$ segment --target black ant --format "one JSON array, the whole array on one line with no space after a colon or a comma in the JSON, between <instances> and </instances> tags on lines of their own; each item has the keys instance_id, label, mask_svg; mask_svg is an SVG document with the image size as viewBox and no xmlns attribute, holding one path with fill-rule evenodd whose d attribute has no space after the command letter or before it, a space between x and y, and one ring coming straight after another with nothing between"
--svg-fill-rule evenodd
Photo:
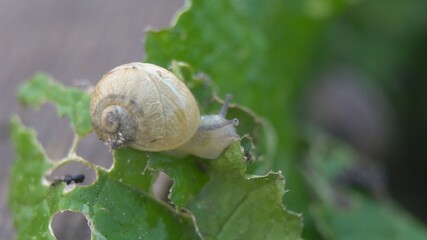
<instances>
[{"instance_id":1,"label":"black ant","mask_svg":"<svg viewBox=\"0 0 427 240\"><path fill-rule=\"evenodd\" d=\"M85 175L83 174L79 174L77 175L66 175L59 178L55 178L51 183L50 186L54 186L58 184L59 183L64 182L68 185L70 185L73 181L75 184L82 183L83 183L85 179Z\"/></svg>"}]
</instances>

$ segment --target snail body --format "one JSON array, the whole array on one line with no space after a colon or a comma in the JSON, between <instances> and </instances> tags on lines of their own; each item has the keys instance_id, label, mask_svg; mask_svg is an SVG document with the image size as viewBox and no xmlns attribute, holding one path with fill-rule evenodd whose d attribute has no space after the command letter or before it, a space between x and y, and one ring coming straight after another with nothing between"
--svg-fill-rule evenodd
<instances>
[{"instance_id":1,"label":"snail body","mask_svg":"<svg viewBox=\"0 0 427 240\"><path fill-rule=\"evenodd\" d=\"M201 116L197 103L190 91L183 82L172 73L165 69L155 65L146 63L130 63L115 68L104 75L94 89L91 96L90 115L94 129L100 139L112 148L129 146L136 149L155 152L172 150L182 154L190 154L200 157L210 159L218 158L226 147L233 141L239 138L234 127L238 123L237 119L227 120L225 116L229 99L224 105L219 115L213 115Z\"/></svg>"}]
</instances>

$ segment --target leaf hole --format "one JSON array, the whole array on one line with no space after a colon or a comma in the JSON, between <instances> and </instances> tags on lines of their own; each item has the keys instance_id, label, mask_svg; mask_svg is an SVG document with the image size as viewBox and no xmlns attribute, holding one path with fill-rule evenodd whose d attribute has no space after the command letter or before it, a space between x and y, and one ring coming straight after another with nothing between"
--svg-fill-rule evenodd
<instances>
[{"instance_id":1,"label":"leaf hole","mask_svg":"<svg viewBox=\"0 0 427 240\"><path fill-rule=\"evenodd\" d=\"M104 145L104 143L98 139L98 137L94 131L80 140L77 150L77 154L85 159L89 159L93 163L106 169L110 169L112 167L113 161L112 153L108 147Z\"/></svg>"},{"instance_id":2,"label":"leaf hole","mask_svg":"<svg viewBox=\"0 0 427 240\"><path fill-rule=\"evenodd\" d=\"M50 104L44 104L36 111L24 111L20 114L22 118L26 125L31 127L37 130L37 138L43 147L47 155L51 159L59 159L65 156L69 150L71 144L73 140L73 130L69 126L69 122L67 118L63 118L59 117L54 105Z\"/></svg>"},{"instance_id":3,"label":"leaf hole","mask_svg":"<svg viewBox=\"0 0 427 240\"><path fill-rule=\"evenodd\" d=\"M80 162L70 161L70 162L58 167L59 168L54 169L51 173L46 176L46 180L48 181L51 186L62 183L69 185L79 184L80 185L89 185L95 182L96 178L97 178L95 169L92 168Z\"/></svg>"},{"instance_id":4,"label":"leaf hole","mask_svg":"<svg viewBox=\"0 0 427 240\"><path fill-rule=\"evenodd\" d=\"M172 186L173 182L169 176L165 173L161 171L160 171L158 176L156 180L153 185L153 195L157 198L164 201L169 202L168 195Z\"/></svg>"},{"instance_id":5,"label":"leaf hole","mask_svg":"<svg viewBox=\"0 0 427 240\"><path fill-rule=\"evenodd\" d=\"M60 212L56 214L52 219L51 224L51 228L55 237L59 240L69 240L73 239L90 240L91 238L91 231L89 227L88 222L85 216L79 212L67 211L63 211L65 212Z\"/></svg>"}]
</instances>

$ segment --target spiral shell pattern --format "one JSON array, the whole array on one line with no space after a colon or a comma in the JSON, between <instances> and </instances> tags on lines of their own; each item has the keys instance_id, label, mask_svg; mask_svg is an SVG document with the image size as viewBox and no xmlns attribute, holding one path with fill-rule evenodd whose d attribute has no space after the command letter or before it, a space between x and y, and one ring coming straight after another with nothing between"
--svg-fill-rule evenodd
<instances>
[{"instance_id":1,"label":"spiral shell pattern","mask_svg":"<svg viewBox=\"0 0 427 240\"><path fill-rule=\"evenodd\" d=\"M90 111L91 120L95 130L100 139L105 142L113 148L127 146L146 151L161 151L174 149L189 141L195 135L200 123L200 112L192 94L185 84L172 73L165 69L152 64L135 62L117 67L105 74L96 86L91 96Z\"/></svg>"}]
</instances>

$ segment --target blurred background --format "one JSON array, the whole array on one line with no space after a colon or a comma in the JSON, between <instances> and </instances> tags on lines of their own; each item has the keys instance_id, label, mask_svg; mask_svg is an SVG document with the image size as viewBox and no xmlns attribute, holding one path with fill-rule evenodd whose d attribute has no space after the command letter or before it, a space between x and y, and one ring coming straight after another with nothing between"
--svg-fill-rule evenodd
<instances>
[{"instance_id":1,"label":"blurred background","mask_svg":"<svg viewBox=\"0 0 427 240\"><path fill-rule=\"evenodd\" d=\"M298 36L311 31L309 48L289 53L298 61L299 54L304 55L304 64L292 66L301 73L286 75L290 82L299 81L298 87L286 89L293 113L299 134L291 134L297 140L282 140L278 148L292 149L292 161L285 165L286 188L291 190L286 196L289 210L305 213L306 224L304 235L307 239L339 239L339 232L345 228L333 222L345 219L337 217L339 213L328 210L328 206L349 209L360 193L375 203L377 208L390 202L404 213L392 216L415 216L410 221L427 223L427 192L424 187L427 182L427 149L424 145L427 132L427 66L427 2L422 0L334 1L314 1L308 1L308 11L284 25L283 43L290 49L300 46ZM36 2L19 0L13 1L0 0L0 95L2 100L0 106L0 149L2 165L0 169L0 239L12 239L14 232L7 206L8 174L14 156L8 138L10 116L18 114L25 124L37 130L39 139L51 158L61 158L68 151L73 135L66 119L59 119L53 107L45 104L39 111L29 110L20 106L15 97L17 86L38 71L46 72L64 84L84 88L97 82L101 75L113 67L124 63L143 60L145 56L143 44L144 30L150 27L157 29L168 27L177 10L184 6L184 0L138 0L70 1L40 0ZM104 147L92 133L78 151L83 156L98 164L108 167L112 163L108 151L97 151ZM86 224L77 216L75 225L62 218L59 224L58 237L64 239ZM324 180L330 185L328 189L316 184ZM300 24L303 17L308 17L310 24ZM363 215L352 220L362 221L370 215ZM279 119L271 121L280 130ZM273 164L274 168L283 170L281 164ZM278 139L287 139L279 130ZM76 166L73 171L80 172L85 170ZM286 169L295 169L290 174ZM82 236L89 234L83 231Z\"/></svg>"}]
</instances>

